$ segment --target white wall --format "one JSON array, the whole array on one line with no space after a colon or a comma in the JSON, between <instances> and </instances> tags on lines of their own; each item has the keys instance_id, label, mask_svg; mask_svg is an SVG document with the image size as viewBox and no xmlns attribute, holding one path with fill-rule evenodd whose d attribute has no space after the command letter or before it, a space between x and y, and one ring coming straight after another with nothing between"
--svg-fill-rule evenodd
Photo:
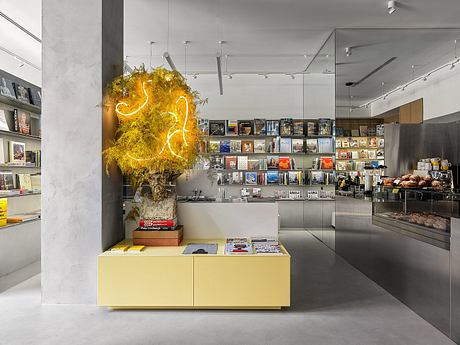
<instances>
[{"instance_id":1,"label":"white wall","mask_svg":"<svg viewBox=\"0 0 460 345\"><path fill-rule=\"evenodd\" d=\"M188 76L188 82L192 89L198 91L202 98L208 98L208 104L199 109L202 117L213 119L251 119L255 118L278 119L283 117L302 118L318 118L325 117L332 118L335 112L334 107L335 98L334 75L320 75L305 75L305 89L304 89L302 76L298 76L294 79L284 75L271 75L266 80L263 76L253 75L235 75L232 80L224 77L223 81L224 95L219 95L218 79L216 75L200 75L196 80ZM305 90L305 100L302 96Z\"/></svg>"},{"instance_id":2,"label":"white wall","mask_svg":"<svg viewBox=\"0 0 460 345\"><path fill-rule=\"evenodd\" d=\"M398 91L392 95L388 96L386 100L382 99L371 104L371 115L376 116L390 110L423 97L423 101L424 121L428 120L460 111L460 99L459 95L460 83L460 68L458 67L452 70L447 68L430 77L427 81L419 81L410 86L404 91Z\"/></svg>"}]
</instances>

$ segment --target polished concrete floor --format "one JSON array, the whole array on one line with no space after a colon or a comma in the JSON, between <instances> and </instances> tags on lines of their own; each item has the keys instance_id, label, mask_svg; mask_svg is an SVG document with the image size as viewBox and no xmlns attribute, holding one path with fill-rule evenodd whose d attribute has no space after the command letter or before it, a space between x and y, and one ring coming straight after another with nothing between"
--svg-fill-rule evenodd
<instances>
[{"instance_id":1,"label":"polished concrete floor","mask_svg":"<svg viewBox=\"0 0 460 345\"><path fill-rule=\"evenodd\" d=\"M292 255L292 307L281 311L115 311L88 305L40 305L40 276L35 277L0 294L0 345L77 344L111 344L116 345L159 344L240 344L244 345L257 344L313 344L374 345L423 344L432 345L453 344L448 338L344 261L311 235L302 231L283 232L281 238Z\"/></svg>"}]
</instances>

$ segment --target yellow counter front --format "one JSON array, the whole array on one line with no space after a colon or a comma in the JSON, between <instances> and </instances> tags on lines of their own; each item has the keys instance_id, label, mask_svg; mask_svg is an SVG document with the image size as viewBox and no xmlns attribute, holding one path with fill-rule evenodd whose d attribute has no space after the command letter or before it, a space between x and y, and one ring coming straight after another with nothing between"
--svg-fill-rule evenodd
<instances>
[{"instance_id":1,"label":"yellow counter front","mask_svg":"<svg viewBox=\"0 0 460 345\"><path fill-rule=\"evenodd\" d=\"M106 251L98 256L98 305L116 308L170 308L249 309L253 308L268 309L277 309L290 306L290 255L282 245L282 255L224 255L225 240L184 240L179 247L146 247L141 253L117 253ZM218 243L217 255L182 255L187 243ZM131 241L123 241L124 244L131 244Z\"/></svg>"}]
</instances>

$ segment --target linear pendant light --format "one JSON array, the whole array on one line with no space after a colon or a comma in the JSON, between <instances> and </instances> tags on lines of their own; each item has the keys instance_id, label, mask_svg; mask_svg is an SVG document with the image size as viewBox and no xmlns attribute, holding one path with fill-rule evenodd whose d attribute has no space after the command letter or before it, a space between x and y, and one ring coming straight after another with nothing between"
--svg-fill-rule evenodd
<instances>
[{"instance_id":1,"label":"linear pendant light","mask_svg":"<svg viewBox=\"0 0 460 345\"><path fill-rule=\"evenodd\" d=\"M163 59L164 57L168 63L170 67L173 71L177 71L177 69L169 53L167 52L166 51L163 55Z\"/></svg>"},{"instance_id":2,"label":"linear pendant light","mask_svg":"<svg viewBox=\"0 0 460 345\"><path fill-rule=\"evenodd\" d=\"M219 83L220 95L223 95L223 89L222 74L221 59L221 55L219 54L218 53L216 57L217 63L217 67L218 77Z\"/></svg>"}]
</instances>

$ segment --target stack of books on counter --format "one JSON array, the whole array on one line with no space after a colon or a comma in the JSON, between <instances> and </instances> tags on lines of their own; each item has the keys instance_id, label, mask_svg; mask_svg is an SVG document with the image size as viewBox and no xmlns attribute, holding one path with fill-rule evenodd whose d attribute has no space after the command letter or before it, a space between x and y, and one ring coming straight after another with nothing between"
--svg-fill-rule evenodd
<instances>
[{"instance_id":1,"label":"stack of books on counter","mask_svg":"<svg viewBox=\"0 0 460 345\"><path fill-rule=\"evenodd\" d=\"M133 242L135 245L156 246L178 246L183 238L183 227L177 224L177 217L172 219L140 219L138 229L133 231Z\"/></svg>"},{"instance_id":2,"label":"stack of books on counter","mask_svg":"<svg viewBox=\"0 0 460 345\"><path fill-rule=\"evenodd\" d=\"M255 238L251 238L251 240L254 252L256 254L277 255L282 254L281 252L279 243L277 239L273 238L270 238L259 237Z\"/></svg>"}]
</instances>

